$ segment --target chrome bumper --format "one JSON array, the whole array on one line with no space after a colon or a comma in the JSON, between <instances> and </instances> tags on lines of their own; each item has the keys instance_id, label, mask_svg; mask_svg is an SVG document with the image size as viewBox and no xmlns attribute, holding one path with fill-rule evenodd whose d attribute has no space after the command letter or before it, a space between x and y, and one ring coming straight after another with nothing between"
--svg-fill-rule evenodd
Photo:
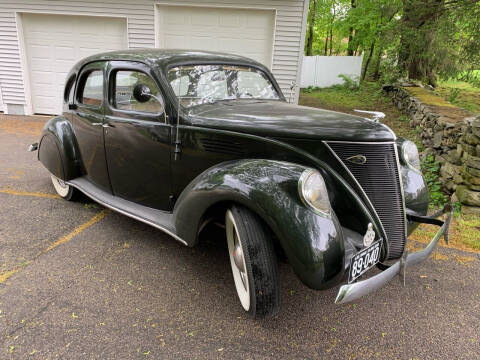
<instances>
[{"instance_id":1,"label":"chrome bumper","mask_svg":"<svg viewBox=\"0 0 480 360\"><path fill-rule=\"evenodd\" d=\"M342 304L350 302L379 289L391 280L397 275L401 275L405 284L405 270L406 268L419 263L429 257L441 237L443 236L448 245L448 236L451 219L454 211L450 205L446 205L442 210L429 217L424 217L407 214L407 217L412 221L422 223L434 224L440 226L440 228L431 241L423 250L409 254L406 249L401 259L379 274L365 280L341 286L335 300L335 304ZM444 221L436 219L436 218L448 212L447 219Z\"/></svg>"}]
</instances>

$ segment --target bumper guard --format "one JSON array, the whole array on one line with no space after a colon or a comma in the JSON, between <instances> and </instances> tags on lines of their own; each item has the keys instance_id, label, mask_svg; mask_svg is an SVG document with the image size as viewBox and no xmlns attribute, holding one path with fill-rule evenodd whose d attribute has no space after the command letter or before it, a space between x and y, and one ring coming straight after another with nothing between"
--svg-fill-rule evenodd
<instances>
[{"instance_id":1,"label":"bumper guard","mask_svg":"<svg viewBox=\"0 0 480 360\"><path fill-rule=\"evenodd\" d=\"M385 270L379 274L365 280L341 286L335 300L335 304L342 304L350 302L377 290L382 287L397 275L401 276L405 286L405 272L406 268L424 261L432 253L442 235L448 245L448 240L449 228L453 212L451 205L445 205L444 208L431 216L418 216L407 213L407 219L414 222L432 224L440 226L440 228L428 245L422 250L416 252L410 253L406 250L399 261L388 267L384 265L381 265ZM444 222L436 218L444 214L449 214Z\"/></svg>"}]
</instances>

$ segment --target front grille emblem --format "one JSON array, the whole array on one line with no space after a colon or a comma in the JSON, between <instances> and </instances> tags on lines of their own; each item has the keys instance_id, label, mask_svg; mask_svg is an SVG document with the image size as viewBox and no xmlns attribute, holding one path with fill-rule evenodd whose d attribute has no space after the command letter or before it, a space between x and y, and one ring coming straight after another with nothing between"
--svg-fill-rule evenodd
<instances>
[{"instance_id":1,"label":"front grille emblem","mask_svg":"<svg viewBox=\"0 0 480 360\"><path fill-rule=\"evenodd\" d=\"M354 164L359 165L363 165L367 162L367 158L363 155L358 154L360 155L355 155L347 158L346 160Z\"/></svg>"}]
</instances>

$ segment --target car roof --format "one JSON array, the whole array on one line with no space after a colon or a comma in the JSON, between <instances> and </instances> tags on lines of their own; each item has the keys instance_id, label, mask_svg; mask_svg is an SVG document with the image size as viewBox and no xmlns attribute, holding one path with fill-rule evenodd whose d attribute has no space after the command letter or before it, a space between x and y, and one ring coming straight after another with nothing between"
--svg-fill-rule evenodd
<instances>
[{"instance_id":1,"label":"car roof","mask_svg":"<svg viewBox=\"0 0 480 360\"><path fill-rule=\"evenodd\" d=\"M71 71L77 72L80 68L89 63L97 61L135 61L145 63L152 66L158 66L162 68L166 68L175 64L214 63L233 63L243 65L252 65L266 69L265 67L256 61L246 57L218 52L198 50L166 49L146 48L141 49L135 49L106 52L93 55L80 60Z\"/></svg>"}]
</instances>

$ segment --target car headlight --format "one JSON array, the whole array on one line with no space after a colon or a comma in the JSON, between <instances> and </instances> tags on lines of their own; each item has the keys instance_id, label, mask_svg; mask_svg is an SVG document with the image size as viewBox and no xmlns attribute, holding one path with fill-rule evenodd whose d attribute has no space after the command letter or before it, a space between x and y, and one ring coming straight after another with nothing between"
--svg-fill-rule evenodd
<instances>
[{"instance_id":1,"label":"car headlight","mask_svg":"<svg viewBox=\"0 0 480 360\"><path fill-rule=\"evenodd\" d=\"M318 214L329 217L331 214L331 209L327 190L325 182L321 174L317 170L311 169L307 169L302 174L299 180L299 191L300 197L304 204L310 207Z\"/></svg>"},{"instance_id":2,"label":"car headlight","mask_svg":"<svg viewBox=\"0 0 480 360\"><path fill-rule=\"evenodd\" d=\"M420 164L420 160L417 146L411 141L408 140L403 142L402 147L402 158L405 163L413 169L419 172L421 171Z\"/></svg>"}]
</instances>

